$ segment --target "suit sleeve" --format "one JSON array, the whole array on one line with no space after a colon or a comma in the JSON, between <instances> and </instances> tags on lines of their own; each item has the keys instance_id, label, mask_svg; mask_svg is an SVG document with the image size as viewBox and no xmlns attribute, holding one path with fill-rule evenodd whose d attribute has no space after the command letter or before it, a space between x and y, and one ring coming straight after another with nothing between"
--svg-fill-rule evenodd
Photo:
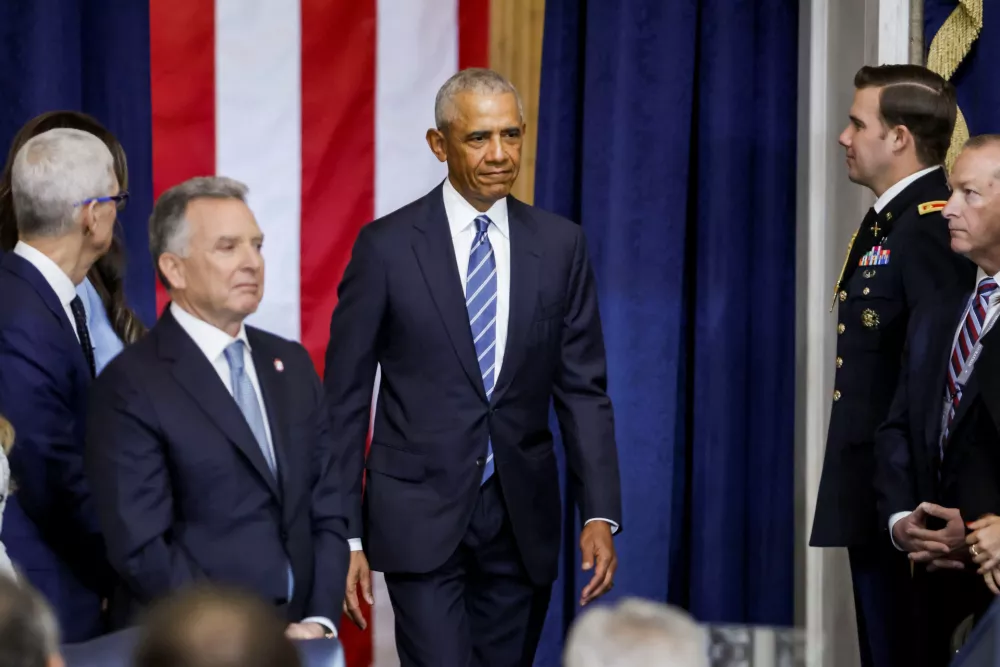
<instances>
[{"instance_id":1,"label":"suit sleeve","mask_svg":"<svg viewBox=\"0 0 1000 667\"><path fill-rule=\"evenodd\" d=\"M157 418L147 397L124 371L113 363L103 371L92 389L88 419L86 462L88 476L94 490L98 513L107 538L108 559L133 593L141 602L148 602L206 577L178 544L167 539L174 517L174 504L168 466L158 435Z\"/></svg>"},{"instance_id":2,"label":"suit sleeve","mask_svg":"<svg viewBox=\"0 0 1000 667\"><path fill-rule=\"evenodd\" d=\"M879 526L888 530L889 518L899 512L910 512L916 508L918 501L914 480L916 474L911 460L910 403L908 381L909 365L916 362L910 355L911 343L909 339L904 347L903 358L898 382L887 418L875 433L874 442L876 464L875 481L879 519Z\"/></svg>"},{"instance_id":3,"label":"suit sleeve","mask_svg":"<svg viewBox=\"0 0 1000 667\"><path fill-rule=\"evenodd\" d=\"M354 246L351 259L338 288L338 302L331 319L330 334L325 363L325 390L334 447L334 455L341 469L349 538L362 537L361 505L366 442L368 433L383 316L387 301L386 271L371 242L369 228L363 228Z\"/></svg>"},{"instance_id":4,"label":"suit sleeve","mask_svg":"<svg viewBox=\"0 0 1000 667\"><path fill-rule=\"evenodd\" d=\"M610 520L622 526L619 466L615 441L613 408L607 390L606 358L594 277L589 261L583 232L578 228L575 239L560 353L553 392L554 404L566 449L570 479L580 503L581 521L597 518Z\"/></svg>"},{"instance_id":5,"label":"suit sleeve","mask_svg":"<svg viewBox=\"0 0 1000 667\"><path fill-rule=\"evenodd\" d=\"M313 474L311 496L312 506L311 511L312 531L315 552L314 583L307 615L313 617L323 617L334 622L341 617L342 602L344 598L350 553L347 544L348 535L344 504L344 494L338 474L340 464L333 447L328 413L323 394L323 388L309 358L303 350L304 366L309 371L313 396L313 416L316 432L316 438L313 444Z\"/></svg>"},{"instance_id":6,"label":"suit sleeve","mask_svg":"<svg viewBox=\"0 0 1000 667\"><path fill-rule=\"evenodd\" d=\"M35 524L42 527L48 539L59 540L51 545L70 566L97 591L107 596L113 583L113 573L108 564L95 506L84 471L84 445L79 438L79 419L83 418L74 402L70 365L65 346L37 322L23 320L0 330L0 405L17 431L17 440L10 459L11 473L18 486L17 499L22 508Z\"/></svg>"},{"instance_id":7,"label":"suit sleeve","mask_svg":"<svg viewBox=\"0 0 1000 667\"><path fill-rule=\"evenodd\" d=\"M946 243L925 232L911 228L899 253L903 259L903 285L907 308L912 311L928 296L945 287L972 281L975 274L974 266L963 257L953 252ZM919 220L916 224L930 224L936 222L931 220Z\"/></svg>"}]
</instances>

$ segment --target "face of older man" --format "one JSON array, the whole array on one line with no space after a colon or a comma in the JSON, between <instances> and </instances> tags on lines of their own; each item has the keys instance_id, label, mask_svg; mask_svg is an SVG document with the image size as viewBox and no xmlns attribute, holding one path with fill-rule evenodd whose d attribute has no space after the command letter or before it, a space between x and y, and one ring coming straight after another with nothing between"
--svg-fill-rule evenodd
<instances>
[{"instance_id":1,"label":"face of older man","mask_svg":"<svg viewBox=\"0 0 1000 667\"><path fill-rule=\"evenodd\" d=\"M1000 145L994 143L978 148L966 148L959 156L950 175L952 194L942 213L948 218L952 249L967 256L992 275L1000 271L1000 172Z\"/></svg>"},{"instance_id":2,"label":"face of older man","mask_svg":"<svg viewBox=\"0 0 1000 667\"><path fill-rule=\"evenodd\" d=\"M428 133L428 141L439 160L447 162L450 180L458 192L478 210L485 211L494 203L508 195L518 175L524 129L514 94L480 94L472 92L461 92L452 99L451 120L443 132L432 130Z\"/></svg>"},{"instance_id":3,"label":"face of older man","mask_svg":"<svg viewBox=\"0 0 1000 667\"><path fill-rule=\"evenodd\" d=\"M263 235L247 205L236 199L201 198L191 201L187 206L185 216L188 225L187 252L185 256L172 256L165 273L172 287L172 297L196 316L234 335L245 318L257 310L264 292L264 260L261 253Z\"/></svg>"}]
</instances>

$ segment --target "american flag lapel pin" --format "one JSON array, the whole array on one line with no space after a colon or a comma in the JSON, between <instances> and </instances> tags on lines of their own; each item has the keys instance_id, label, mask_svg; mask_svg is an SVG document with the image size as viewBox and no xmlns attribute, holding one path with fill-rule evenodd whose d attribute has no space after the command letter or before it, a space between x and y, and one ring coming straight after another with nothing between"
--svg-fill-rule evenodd
<instances>
[{"instance_id":1,"label":"american flag lapel pin","mask_svg":"<svg viewBox=\"0 0 1000 667\"><path fill-rule=\"evenodd\" d=\"M280 373L284 371L284 367L283 363L280 359L276 358L274 360L274 367L276 371Z\"/></svg>"}]
</instances>

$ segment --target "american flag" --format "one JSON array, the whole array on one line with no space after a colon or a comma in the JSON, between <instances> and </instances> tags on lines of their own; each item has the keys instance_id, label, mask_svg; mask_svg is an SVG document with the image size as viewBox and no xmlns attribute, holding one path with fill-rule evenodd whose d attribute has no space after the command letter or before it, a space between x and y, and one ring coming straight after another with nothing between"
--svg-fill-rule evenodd
<instances>
[{"instance_id":1,"label":"american flag","mask_svg":"<svg viewBox=\"0 0 1000 667\"><path fill-rule=\"evenodd\" d=\"M195 175L222 174L245 182L250 188L249 202L265 235L266 282L264 302L248 323L305 344L320 371L338 284L360 226L425 194L447 174L425 145L425 130L433 125L433 102L438 87L459 68L488 65L490 0L150 0L150 38L154 194ZM392 612L383 588L379 587L373 618L366 633L357 632L345 617L340 627L349 665L390 664L374 653L374 644L391 646ZM164 306L165 293L158 293L158 307Z\"/></svg>"}]
</instances>

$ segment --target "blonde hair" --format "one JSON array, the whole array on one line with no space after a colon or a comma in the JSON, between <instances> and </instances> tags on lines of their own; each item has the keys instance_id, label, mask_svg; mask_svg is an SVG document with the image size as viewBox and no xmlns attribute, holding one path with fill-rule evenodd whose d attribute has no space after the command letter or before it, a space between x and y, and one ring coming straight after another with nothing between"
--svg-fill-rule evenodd
<instances>
[{"instance_id":1,"label":"blonde hair","mask_svg":"<svg viewBox=\"0 0 1000 667\"><path fill-rule=\"evenodd\" d=\"M15 434L14 429L10 422L1 415L0 416L0 450L2 450L4 454L8 453L13 446Z\"/></svg>"}]
</instances>

